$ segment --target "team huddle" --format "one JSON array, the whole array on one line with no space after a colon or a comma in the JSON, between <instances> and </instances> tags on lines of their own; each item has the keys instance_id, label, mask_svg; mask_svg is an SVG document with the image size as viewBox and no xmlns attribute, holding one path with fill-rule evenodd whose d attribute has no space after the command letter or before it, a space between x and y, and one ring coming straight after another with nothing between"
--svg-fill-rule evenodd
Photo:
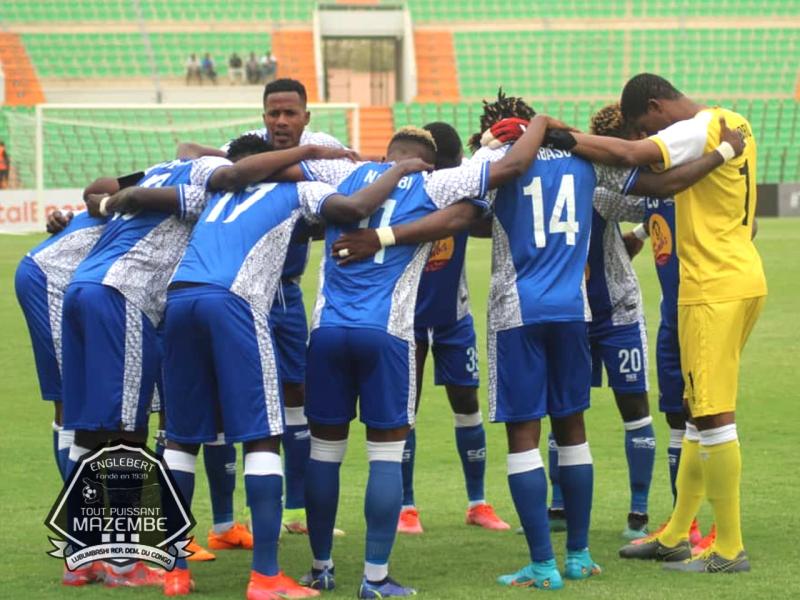
<instances>
[{"instance_id":1,"label":"team huddle","mask_svg":"<svg viewBox=\"0 0 800 600\"><path fill-rule=\"evenodd\" d=\"M397 533L423 533L413 491L415 424L427 351L434 353L435 383L446 387L467 494L466 524L508 531L485 496L486 436L478 400L478 354L465 272L468 235L492 237L492 267L487 319L489 420L506 426L508 483L532 562L496 580L502 585L554 589L601 573L588 550L594 473L583 413L589 408L590 387L601 386L603 365L623 422L631 495L620 557L663 560L666 568L691 572L738 572L751 568L741 538L739 507L740 453L734 418L740 353L763 305L767 285L754 244L756 144L747 120L732 111L698 105L657 75L640 74L625 84L620 103L597 111L588 135L535 111L521 99L502 95L485 104L479 131L469 141L473 156L465 160L459 135L448 123L403 127L392 136L383 161L365 161L329 135L304 130L309 118L303 84L286 79L269 83L264 90L264 129L244 134L219 150L186 143L175 158L128 177L97 179L84 190L87 211L70 218L55 213L48 220L53 236L29 252L16 271L16 290L30 329L42 397L55 402L54 451L63 479L90 449L115 439L146 442L150 413L161 413L157 447L187 503L192 502L197 457L202 445L214 520L206 549L192 542L190 560L214 559L211 549L252 548L248 600L312 597L337 586L333 555L340 482L350 423L357 415L365 425L369 470L365 499L366 539L359 599L414 595L417 591L389 577L389 559ZM649 235L662 292L657 349L659 406L671 428L668 455L675 509L664 526L649 532L648 503L656 446L648 400L648 351L641 296L631 260ZM188 595L195 587L185 558L171 571L98 563L63 573L64 585L163 586L165 596ZM277 561L280 530L308 534L312 566L298 581L285 575ZM311 240L323 236L325 246L309 333L299 280L305 269ZM242 444L249 527L233 519L237 442ZM703 539L694 519L705 496L714 508L715 528ZM552 421L548 466L552 501L539 447L542 417ZM566 528L566 561L557 566L549 534ZM621 234L622 221L638 224L630 234Z\"/></svg>"}]
</instances>

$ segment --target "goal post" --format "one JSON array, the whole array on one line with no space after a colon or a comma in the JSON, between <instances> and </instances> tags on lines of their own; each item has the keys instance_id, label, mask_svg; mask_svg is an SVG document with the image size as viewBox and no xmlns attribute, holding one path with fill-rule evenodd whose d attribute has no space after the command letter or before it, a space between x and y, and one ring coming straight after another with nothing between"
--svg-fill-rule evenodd
<instances>
[{"instance_id":1,"label":"goal post","mask_svg":"<svg viewBox=\"0 0 800 600\"><path fill-rule=\"evenodd\" d=\"M190 141L217 148L246 131L263 128L263 107L257 103L235 104L44 104L37 105L33 113L7 112L6 117L8 123L10 152L16 166L17 187L36 189L38 200L43 201L48 189L82 188L97 177L133 172L173 158L178 143ZM311 119L307 129L328 133L355 150L359 149L359 106L354 103L309 103Z\"/></svg>"}]
</instances>

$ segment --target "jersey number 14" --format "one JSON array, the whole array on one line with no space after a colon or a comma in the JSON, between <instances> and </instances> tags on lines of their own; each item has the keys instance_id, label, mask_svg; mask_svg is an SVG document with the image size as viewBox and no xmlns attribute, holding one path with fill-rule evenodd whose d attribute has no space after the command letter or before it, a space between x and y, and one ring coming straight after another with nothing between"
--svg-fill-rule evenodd
<instances>
[{"instance_id":1,"label":"jersey number 14","mask_svg":"<svg viewBox=\"0 0 800 600\"><path fill-rule=\"evenodd\" d=\"M528 185L523 188L524 196L531 196L532 204L534 244L538 248L544 248L547 244L547 234L564 234L566 244L573 247L576 243L576 235L579 231L579 224L575 217L575 204L574 175L567 174L562 176L552 213L549 220L547 233L545 229L545 210L541 177L534 177ZM566 220L562 219L566 207Z\"/></svg>"}]
</instances>

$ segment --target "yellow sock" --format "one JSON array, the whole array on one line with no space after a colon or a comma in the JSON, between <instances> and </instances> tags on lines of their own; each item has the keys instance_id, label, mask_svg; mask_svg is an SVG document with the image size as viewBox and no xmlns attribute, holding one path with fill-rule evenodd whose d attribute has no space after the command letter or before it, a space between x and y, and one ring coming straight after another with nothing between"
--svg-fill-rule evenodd
<instances>
[{"instance_id":1,"label":"yellow sock","mask_svg":"<svg viewBox=\"0 0 800 600\"><path fill-rule=\"evenodd\" d=\"M680 541L688 539L689 528L698 511L704 496L704 480L699 451L699 442L687 440L684 436L682 447L680 462L676 480L677 497L673 512L666 527L658 537L659 541L666 546L671 547L677 545Z\"/></svg>"},{"instance_id":2,"label":"yellow sock","mask_svg":"<svg viewBox=\"0 0 800 600\"><path fill-rule=\"evenodd\" d=\"M714 547L716 552L724 558L733 560L743 549L740 516L741 455L738 439L721 444L710 446L702 446L700 450L702 466L708 499L713 509L717 532Z\"/></svg>"}]
</instances>

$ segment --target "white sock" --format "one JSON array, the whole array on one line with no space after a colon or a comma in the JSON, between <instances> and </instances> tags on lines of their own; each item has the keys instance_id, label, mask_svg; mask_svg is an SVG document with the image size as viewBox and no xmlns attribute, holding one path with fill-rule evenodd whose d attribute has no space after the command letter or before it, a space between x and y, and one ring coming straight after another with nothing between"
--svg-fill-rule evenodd
<instances>
[{"instance_id":1,"label":"white sock","mask_svg":"<svg viewBox=\"0 0 800 600\"><path fill-rule=\"evenodd\" d=\"M364 574L369 582L379 582L385 579L388 575L388 564L379 565L365 562L364 570Z\"/></svg>"},{"instance_id":2,"label":"white sock","mask_svg":"<svg viewBox=\"0 0 800 600\"><path fill-rule=\"evenodd\" d=\"M313 559L312 564L312 568L318 570L322 570L326 568L329 569L333 568L334 563L333 563L332 559L322 560Z\"/></svg>"},{"instance_id":3,"label":"white sock","mask_svg":"<svg viewBox=\"0 0 800 600\"><path fill-rule=\"evenodd\" d=\"M234 521L225 521L227 522L217 523L213 524L212 529L215 534L222 534L226 532L231 529L234 524Z\"/></svg>"}]
</instances>

